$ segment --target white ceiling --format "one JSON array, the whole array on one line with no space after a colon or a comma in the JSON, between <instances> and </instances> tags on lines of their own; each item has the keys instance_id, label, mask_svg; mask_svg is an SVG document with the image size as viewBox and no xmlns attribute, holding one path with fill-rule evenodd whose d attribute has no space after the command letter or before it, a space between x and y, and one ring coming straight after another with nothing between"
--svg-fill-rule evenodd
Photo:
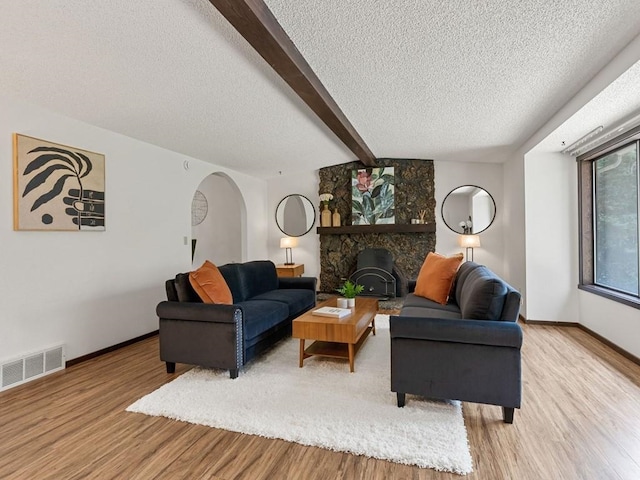
<instances>
[{"instance_id":1,"label":"white ceiling","mask_svg":"<svg viewBox=\"0 0 640 480\"><path fill-rule=\"evenodd\" d=\"M599 1L576 0L450 1L391 0L265 0L277 18L376 157L423 158L465 161L502 161L536 131L631 40L640 34L640 4L637 0ZM98 126L236 170L267 178L282 172L314 169L355 159L354 155L334 136L206 0L22 0L3 3L0 36L0 93L17 97ZM623 116L607 103L603 115Z\"/></svg>"},{"instance_id":2,"label":"white ceiling","mask_svg":"<svg viewBox=\"0 0 640 480\"><path fill-rule=\"evenodd\" d=\"M601 92L537 145L534 150L538 152L558 152L598 127L603 126L603 134L611 130L613 126L640 113L640 62L638 62L621 75L612 83Z\"/></svg>"}]
</instances>

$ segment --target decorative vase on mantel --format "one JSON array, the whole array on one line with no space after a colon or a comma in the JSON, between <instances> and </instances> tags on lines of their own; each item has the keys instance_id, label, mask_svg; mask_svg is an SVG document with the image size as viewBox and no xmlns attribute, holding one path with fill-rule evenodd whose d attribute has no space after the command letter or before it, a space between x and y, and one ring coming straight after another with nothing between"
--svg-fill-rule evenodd
<instances>
[{"instance_id":1,"label":"decorative vase on mantel","mask_svg":"<svg viewBox=\"0 0 640 480\"><path fill-rule=\"evenodd\" d=\"M341 218L340 214L337 209L338 208L335 208L332 217L332 225L333 227L337 227L341 226Z\"/></svg>"},{"instance_id":2,"label":"decorative vase on mantel","mask_svg":"<svg viewBox=\"0 0 640 480\"><path fill-rule=\"evenodd\" d=\"M332 215L331 212L328 207L328 204L325 203L321 212L321 226L324 227L330 227L332 218L331 220Z\"/></svg>"}]
</instances>

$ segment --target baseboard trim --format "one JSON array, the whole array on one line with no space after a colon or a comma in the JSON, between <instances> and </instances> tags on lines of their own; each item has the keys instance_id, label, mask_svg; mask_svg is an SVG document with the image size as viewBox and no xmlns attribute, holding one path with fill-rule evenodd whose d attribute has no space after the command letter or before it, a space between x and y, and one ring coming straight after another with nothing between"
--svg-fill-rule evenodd
<instances>
[{"instance_id":1,"label":"baseboard trim","mask_svg":"<svg viewBox=\"0 0 640 480\"><path fill-rule=\"evenodd\" d=\"M158 335L159 331L156 330L143 335L97 351L69 360L65 362L66 368L76 365L100 356L114 351L123 348L152 337Z\"/></svg>"},{"instance_id":2,"label":"baseboard trim","mask_svg":"<svg viewBox=\"0 0 640 480\"><path fill-rule=\"evenodd\" d=\"M521 319L525 324L534 325L559 326L564 327L580 327L581 325L575 322L564 322L550 321L532 320L528 320L521 316Z\"/></svg>"},{"instance_id":3,"label":"baseboard trim","mask_svg":"<svg viewBox=\"0 0 640 480\"><path fill-rule=\"evenodd\" d=\"M573 322L558 322L550 321L528 320L521 316L520 317L521 321L529 325L540 325L558 327L575 327L580 329L626 358L638 365L640 365L640 358L625 350L609 340L585 326L579 323Z\"/></svg>"},{"instance_id":4,"label":"baseboard trim","mask_svg":"<svg viewBox=\"0 0 640 480\"><path fill-rule=\"evenodd\" d=\"M640 365L640 358L627 351L623 349L604 337L585 326L581 324L576 324L576 326L587 333L614 350L626 358L638 365Z\"/></svg>"}]
</instances>

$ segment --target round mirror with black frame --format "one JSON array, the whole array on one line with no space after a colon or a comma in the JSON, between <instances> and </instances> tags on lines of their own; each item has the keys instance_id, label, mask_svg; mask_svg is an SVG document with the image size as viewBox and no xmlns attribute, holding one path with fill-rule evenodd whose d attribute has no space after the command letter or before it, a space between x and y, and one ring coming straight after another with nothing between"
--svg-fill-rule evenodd
<instances>
[{"instance_id":1,"label":"round mirror with black frame","mask_svg":"<svg viewBox=\"0 0 640 480\"><path fill-rule=\"evenodd\" d=\"M496 204L491 194L481 187L474 185L464 185L454 189L449 192L443 201L441 209L441 216L446 226L451 230L459 234L477 234L486 230L494 221L496 214Z\"/></svg>"},{"instance_id":2,"label":"round mirror with black frame","mask_svg":"<svg viewBox=\"0 0 640 480\"><path fill-rule=\"evenodd\" d=\"M286 235L292 237L297 237L307 234L312 228L316 219L316 213L313 203L306 197L299 194L291 194L283 198L279 203L276 209L275 217L278 228Z\"/></svg>"}]
</instances>

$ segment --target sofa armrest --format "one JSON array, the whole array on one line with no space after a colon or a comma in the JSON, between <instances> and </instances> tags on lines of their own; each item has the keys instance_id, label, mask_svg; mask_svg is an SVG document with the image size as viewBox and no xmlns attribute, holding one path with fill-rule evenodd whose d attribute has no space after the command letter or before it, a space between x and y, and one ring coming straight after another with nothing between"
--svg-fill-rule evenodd
<instances>
[{"instance_id":1,"label":"sofa armrest","mask_svg":"<svg viewBox=\"0 0 640 480\"><path fill-rule=\"evenodd\" d=\"M308 289L316 292L317 279L314 277L283 277L279 279L279 289Z\"/></svg>"},{"instance_id":2,"label":"sofa armrest","mask_svg":"<svg viewBox=\"0 0 640 480\"><path fill-rule=\"evenodd\" d=\"M164 319L218 323L226 323L233 324L235 321L235 316L237 311L241 312L241 308L235 305L210 304L186 302L162 301L157 305L156 312L159 318Z\"/></svg>"},{"instance_id":3,"label":"sofa armrest","mask_svg":"<svg viewBox=\"0 0 640 480\"><path fill-rule=\"evenodd\" d=\"M390 316L390 332L391 338L403 338L457 343L461 343L520 348L522 344L522 329L516 322L504 321L430 318L395 316Z\"/></svg>"},{"instance_id":4,"label":"sofa armrest","mask_svg":"<svg viewBox=\"0 0 640 480\"><path fill-rule=\"evenodd\" d=\"M407 287L408 293L413 293L415 290L417 279L411 279L407 281Z\"/></svg>"}]
</instances>

